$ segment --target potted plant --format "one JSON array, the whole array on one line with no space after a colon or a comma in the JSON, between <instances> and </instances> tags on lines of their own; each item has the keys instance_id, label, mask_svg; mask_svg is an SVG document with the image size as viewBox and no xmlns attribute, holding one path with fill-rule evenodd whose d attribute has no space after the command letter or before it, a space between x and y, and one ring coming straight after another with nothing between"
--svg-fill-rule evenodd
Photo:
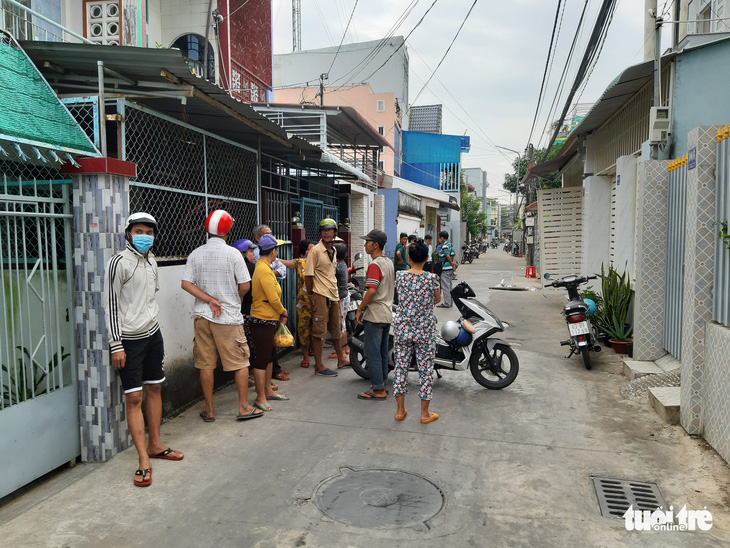
<instances>
[{"instance_id":1,"label":"potted plant","mask_svg":"<svg viewBox=\"0 0 730 548\"><path fill-rule=\"evenodd\" d=\"M626 323L632 297L630 285L630 277L627 272L620 274L611 264L606 272L602 264L600 277L603 297L603 306L602 315L599 319L602 330L608 334L612 347L619 353L627 353L627 345L632 343L633 326Z\"/></svg>"}]
</instances>

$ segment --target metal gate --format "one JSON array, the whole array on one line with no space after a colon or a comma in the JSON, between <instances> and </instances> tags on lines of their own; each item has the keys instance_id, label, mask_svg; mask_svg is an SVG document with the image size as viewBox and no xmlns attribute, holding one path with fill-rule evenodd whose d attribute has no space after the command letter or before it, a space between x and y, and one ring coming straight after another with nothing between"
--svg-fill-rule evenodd
<instances>
[{"instance_id":1,"label":"metal gate","mask_svg":"<svg viewBox=\"0 0 730 548\"><path fill-rule=\"evenodd\" d=\"M681 159L670 163L668 176L666 253L665 276L665 301L662 342L664 349L681 361L682 345L682 328L685 238L686 195L687 166L685 160Z\"/></svg>"},{"instance_id":2,"label":"metal gate","mask_svg":"<svg viewBox=\"0 0 730 548\"><path fill-rule=\"evenodd\" d=\"M576 188L561 188L538 191L538 216L541 275L549 272L552 278L557 278L572 274L581 274L582 258L582 187ZM543 293L552 291L543 287Z\"/></svg>"},{"instance_id":3,"label":"metal gate","mask_svg":"<svg viewBox=\"0 0 730 548\"><path fill-rule=\"evenodd\" d=\"M323 203L320 201L303 198L301 201L301 205L302 223L305 229L306 238L311 241L316 243L320 241L319 230L319 222L323 217Z\"/></svg>"},{"instance_id":4,"label":"metal gate","mask_svg":"<svg viewBox=\"0 0 730 548\"><path fill-rule=\"evenodd\" d=\"M0 479L0 498L80 455L79 408L73 320L73 263L70 196L70 181L47 180L48 175L31 166L20 169L14 164L0 162L0 304L2 310L0 321L0 385L2 389L0 404L0 460L4 469ZM29 167L37 173L28 174Z\"/></svg>"}]
</instances>

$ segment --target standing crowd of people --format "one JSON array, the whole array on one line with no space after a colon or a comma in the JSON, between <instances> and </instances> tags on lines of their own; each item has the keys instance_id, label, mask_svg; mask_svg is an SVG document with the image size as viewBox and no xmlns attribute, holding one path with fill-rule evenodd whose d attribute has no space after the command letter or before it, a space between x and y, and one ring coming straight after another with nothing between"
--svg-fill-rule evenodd
<instances>
[{"instance_id":1,"label":"standing crowd of people","mask_svg":"<svg viewBox=\"0 0 730 548\"><path fill-rule=\"evenodd\" d=\"M199 416L208 424L216 420L213 398L214 374L219 362L224 370L233 372L238 394L237 420L254 420L273 410L272 401L289 401L274 381L289 380L288 373L278 366L275 336L280 326L286 326L289 315L281 299L282 292L279 281L286 277L287 269L295 270L297 333L301 347L301 367L308 368L313 355L315 376L332 378L349 365L345 319L350 302L347 284L346 247L337 236L337 222L326 217L319 224L320 242L301 241L298 259L279 259L278 248L284 242L275 238L266 224L254 228L253 238L227 242L235 220L224 210L214 210L206 220L207 242L194 250L187 259L181 282L182 289L193 296L194 366L198 369L205 405ZM382 230L373 230L363 237L365 250L372 260L367 270L365 292L356 313L356 321L363 326L365 354L372 388L358 395L358 399L384 402L387 398L388 350L391 325L394 333L395 361L393 392L396 402L395 420L406 419L405 396L408 392L408 367L415 362L419 371L420 422L431 423L440 416L429 410L432 388L436 321L433 310L444 293L444 306L451 306L451 280L455 266L454 251L446 231L439 234L440 245L433 251L430 235L423 239L402 234L393 261L383 254L388 237ZM184 454L163 444L160 438L162 403L160 387L164 377L164 343L157 319L159 309L154 295L159 289L158 267L151 250L158 230L156 219L146 212L131 214L125 228L126 247L107 263L103 301L112 365L118 371L124 391L129 429L139 457L139 467L134 476L134 484L142 487L152 484L151 459L183 460ZM337 360L336 367L327 368L322 360L328 331L334 352L328 357ZM254 386L256 395L252 406L248 400L248 388ZM145 444L145 416L149 438ZM394 298L397 294L397 312L393 312ZM143 393L147 399L142 412Z\"/></svg>"}]
</instances>

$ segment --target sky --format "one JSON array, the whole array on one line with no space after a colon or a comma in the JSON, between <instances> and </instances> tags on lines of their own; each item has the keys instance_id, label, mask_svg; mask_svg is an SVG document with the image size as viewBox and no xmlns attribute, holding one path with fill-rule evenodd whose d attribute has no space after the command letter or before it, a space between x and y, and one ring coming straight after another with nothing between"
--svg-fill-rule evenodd
<instances>
[{"instance_id":1,"label":"sky","mask_svg":"<svg viewBox=\"0 0 730 548\"><path fill-rule=\"evenodd\" d=\"M471 152L462 156L463 167L479 167L487 172L488 195L506 202L510 195L501 188L505 173L513 171L514 152L497 149L496 145L522 152L528 143L538 101L558 0L478 0L451 49L428 86L421 90L451 43L475 0L437 0L430 12L407 40L410 66L409 100L416 105L443 104L443 133L471 136ZM382 39L409 6L416 5L395 34L406 36L435 0L302 0L302 50L339 45L344 36L344 44ZM550 138L548 125L559 116L594 24L601 0L562 0L563 9L555 53L544 94L545 98L530 141L535 147L546 146ZM644 0L619 0L601 53L578 101L589 104L598 100L605 89L625 68L644 61ZM274 0L272 5L274 25L274 54L292 52L291 0ZM585 1L588 5L582 30L577 39L573 61L568 65L562 95L558 94L563 70ZM659 0L659 12L665 11L665 1ZM554 114L550 117L551 106L556 95ZM352 13L352 21L345 35L345 28ZM665 36L662 51L670 46Z\"/></svg>"}]
</instances>

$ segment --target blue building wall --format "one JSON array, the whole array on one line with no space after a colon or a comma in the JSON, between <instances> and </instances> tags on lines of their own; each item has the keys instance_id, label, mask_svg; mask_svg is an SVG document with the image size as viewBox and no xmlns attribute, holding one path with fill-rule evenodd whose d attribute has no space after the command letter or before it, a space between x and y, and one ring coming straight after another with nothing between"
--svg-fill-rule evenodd
<instances>
[{"instance_id":1,"label":"blue building wall","mask_svg":"<svg viewBox=\"0 0 730 548\"><path fill-rule=\"evenodd\" d=\"M687 133L698 126L723 125L730 122L730 100L728 100L728 84L730 80L730 41L729 39L679 54L676 64L672 119L672 146L668 157L673 158L687 154Z\"/></svg>"},{"instance_id":2,"label":"blue building wall","mask_svg":"<svg viewBox=\"0 0 730 548\"><path fill-rule=\"evenodd\" d=\"M395 247L398 242L398 229L396 221L398 216L398 189L379 189L378 193L384 196L384 230L387 236L387 242L384 251L385 255L389 257L393 257L395 252Z\"/></svg>"},{"instance_id":3,"label":"blue building wall","mask_svg":"<svg viewBox=\"0 0 730 548\"><path fill-rule=\"evenodd\" d=\"M401 176L406 179L429 187L439 189L441 169L445 166L459 164L464 143L462 136L402 131L402 142L403 150L402 157Z\"/></svg>"}]
</instances>

